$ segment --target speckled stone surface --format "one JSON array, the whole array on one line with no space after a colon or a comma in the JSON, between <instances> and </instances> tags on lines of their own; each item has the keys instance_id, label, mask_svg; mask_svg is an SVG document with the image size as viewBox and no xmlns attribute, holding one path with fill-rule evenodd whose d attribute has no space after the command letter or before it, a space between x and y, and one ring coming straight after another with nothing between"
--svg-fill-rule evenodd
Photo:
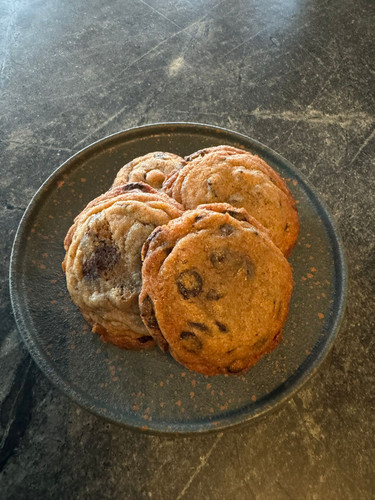
<instances>
[{"instance_id":1,"label":"speckled stone surface","mask_svg":"<svg viewBox=\"0 0 375 500\"><path fill-rule=\"evenodd\" d=\"M1 233L0 440L0 489L2 499L58 498L213 499L331 499L372 498L374 493L374 339L374 160L375 130L373 29L375 6L371 0L317 1L160 1L111 2L4 0L0 5L0 68L2 99L0 120L1 168ZM348 261L350 281L346 317L333 349L316 376L299 393L276 411L243 427L214 434L176 438L145 435L126 430L90 414L61 394L32 362L16 330L9 301L8 268L13 236L26 205L45 178L61 163L84 146L108 134L137 125L168 121L194 121L227 127L259 140L285 156L309 178L329 207L343 238Z\"/></svg>"}]
</instances>

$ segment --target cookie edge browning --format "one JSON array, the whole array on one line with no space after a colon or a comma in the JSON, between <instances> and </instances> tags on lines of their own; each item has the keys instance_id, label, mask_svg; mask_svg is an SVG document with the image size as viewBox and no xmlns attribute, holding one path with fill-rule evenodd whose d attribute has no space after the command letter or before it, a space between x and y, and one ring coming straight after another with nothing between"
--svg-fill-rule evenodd
<instances>
[{"instance_id":1,"label":"cookie edge browning","mask_svg":"<svg viewBox=\"0 0 375 500\"><path fill-rule=\"evenodd\" d=\"M158 261L151 267L159 269L167 256L164 249L169 248L173 238L168 238L171 234L168 225L156 227L146 240L142 248L141 256L143 264L142 267L142 287L139 296L139 307L142 320L146 328L154 339L159 347L163 352L167 352L169 349L169 345L160 328L156 315L154 303L154 298L152 297L152 293L148 293L144 285L145 281L144 276L146 273L147 262L145 266L145 262L148 252L153 252L154 260ZM147 303L148 299L150 300L150 305L152 309L152 322L156 322L153 325L149 319L150 313ZM172 219L175 220L181 219L186 212L185 212L177 219Z\"/></svg>"},{"instance_id":2,"label":"cookie edge browning","mask_svg":"<svg viewBox=\"0 0 375 500\"><path fill-rule=\"evenodd\" d=\"M254 227L256 231L260 232L264 237L272 241L271 237L268 230L255 218L249 215L249 214L245 208L235 207L228 203L211 203L209 204L204 204L198 205L197 210L207 210L229 215L235 219L240 222L245 222L245 227L248 227L248 223L249 224Z\"/></svg>"},{"instance_id":3,"label":"cookie edge browning","mask_svg":"<svg viewBox=\"0 0 375 500\"><path fill-rule=\"evenodd\" d=\"M128 350L144 350L149 349L155 346L155 341L150 335L150 339L145 342L139 341L140 338L148 337L147 335L141 336L137 338L132 336L134 333L133 331L126 329L118 330L118 336L115 331L110 332L102 325L94 321L89 315L84 313L79 309L82 315L86 321L90 324L92 332L98 335L101 341L112 344L120 348ZM125 334L125 338L123 337Z\"/></svg>"},{"instance_id":4,"label":"cookie edge browning","mask_svg":"<svg viewBox=\"0 0 375 500\"><path fill-rule=\"evenodd\" d=\"M230 366L234 365L236 361L232 362L228 367L217 367L210 364L201 362L196 364L199 369L193 368L194 363L191 363L189 367L180 360L178 355L170 346L170 352L174 359L189 370L208 376L225 375L242 375L249 371L261 358L275 350L282 340L282 328L273 336L275 337L269 339L264 346L259 352L248 358L248 362L243 364L238 370L234 368L230 369ZM286 319L288 315L288 311L287 310ZM285 325L286 318L284 322ZM288 309L289 311L289 304Z\"/></svg>"},{"instance_id":5,"label":"cookie edge browning","mask_svg":"<svg viewBox=\"0 0 375 500\"><path fill-rule=\"evenodd\" d=\"M157 228L152 232L142 248L142 258L144 262L142 269L142 289L138 299L142 318L147 329L163 352L169 350L174 359L188 369L206 375L233 374L240 375L248 371L261 358L266 354L272 352L282 340L282 330L288 317L290 301L293 289L293 281L292 270L290 265L278 247L274 244L265 228L255 219L248 215L245 209L237 208L225 203L201 205L196 209L184 212L182 216L171 221L166 225ZM230 367L216 367L201 359L196 363L183 361L164 336L159 326L154 305L153 306L153 313L156 324L151 328L145 319L147 311L144 302L149 298L153 305L155 298L151 296L155 287L148 288L148 280L144 278L151 265L152 269L160 269L168 256L165 252L166 248L174 247L181 238L189 234L190 230L176 240L171 229L177 224L182 224L183 220L193 215L200 216L214 212L227 214L243 227L254 226L257 232L261 234L266 242L270 245L282 256L289 267L290 277L290 288L289 295L280 329L273 337L269 339L260 351L252 356L239 370L230 370ZM238 220L227 211L238 213L247 219ZM153 258L151 264L145 259L152 254Z\"/></svg>"},{"instance_id":6,"label":"cookie edge browning","mask_svg":"<svg viewBox=\"0 0 375 500\"><path fill-rule=\"evenodd\" d=\"M171 198L148 185L143 183L128 183L125 185L119 186L104 193L90 202L74 220L73 224L68 231L64 241L65 255L62 265L62 270L66 274L67 261L71 258L69 251L74 239L75 233L80 223L84 224L91 215L98 213L114 204L118 201L141 201L136 199L136 191L140 191L144 195L145 193L155 195L148 200L142 200L144 203L161 201L170 204L176 211L176 217L178 217L177 211L181 214L184 208ZM138 341L148 335L139 335L129 328L109 330L88 314L83 312L81 308L73 301L86 321L92 326L92 332L97 333L104 342L109 342L119 347L126 349L147 349L154 346L155 342L152 337L144 342ZM112 204L107 204L110 200L114 200ZM119 338L125 334L126 338ZM99 207L99 210L94 210Z\"/></svg>"}]
</instances>

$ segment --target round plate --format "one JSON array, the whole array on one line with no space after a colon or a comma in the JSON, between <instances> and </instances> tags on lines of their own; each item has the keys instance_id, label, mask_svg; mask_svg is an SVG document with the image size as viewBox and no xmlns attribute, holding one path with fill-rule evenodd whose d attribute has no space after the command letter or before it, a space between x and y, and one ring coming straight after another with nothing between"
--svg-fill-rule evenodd
<instances>
[{"instance_id":1,"label":"round plate","mask_svg":"<svg viewBox=\"0 0 375 500\"><path fill-rule=\"evenodd\" d=\"M121 132L94 143L72 157L53 173L35 194L20 223L13 247L10 272L11 298L17 325L30 352L41 369L64 392L85 408L129 427L155 432L189 433L220 429L247 421L271 409L295 392L319 366L332 344L343 316L346 284L346 270L341 242L326 209L310 184L291 164L275 152L244 135L207 125L184 123L170 123L145 126ZM63 239L74 218L88 202L109 188L118 170L131 159L156 150L172 152L184 156L202 148L226 143L243 148L261 157L286 179L290 190L297 201L301 226L299 240L290 260L293 267L295 284L282 342L275 351L261 359L246 375L208 377L189 371L156 348L147 352L126 351L101 342L97 334L93 334L70 299L61 266L64 256Z\"/></svg>"}]
</instances>

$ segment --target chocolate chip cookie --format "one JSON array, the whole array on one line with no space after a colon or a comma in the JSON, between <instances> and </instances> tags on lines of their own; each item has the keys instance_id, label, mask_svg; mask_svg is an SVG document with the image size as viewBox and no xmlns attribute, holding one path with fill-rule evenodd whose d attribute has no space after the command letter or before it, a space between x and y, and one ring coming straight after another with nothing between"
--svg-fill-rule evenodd
<instances>
[{"instance_id":1,"label":"chocolate chip cookie","mask_svg":"<svg viewBox=\"0 0 375 500\"><path fill-rule=\"evenodd\" d=\"M249 216L244 209L239 209L227 204L211 204L187 211L180 217L153 231L143 246L142 288L139 301L142 318L149 331L163 350L169 350L174 358L188 368L207 375L226 373L244 373L265 354L273 350L281 340L281 331L287 316L293 285L292 273L289 263L258 221Z\"/></svg>"},{"instance_id":2,"label":"chocolate chip cookie","mask_svg":"<svg viewBox=\"0 0 375 500\"><path fill-rule=\"evenodd\" d=\"M199 204L208 203L226 202L236 207L244 207L249 214L261 222L269 231L271 238L286 256L290 254L297 241L299 229L299 223L296 205L283 179L265 162L260 158L245 151L228 146L218 146L199 151L186 158L187 164L181 169L170 174L163 184L163 191L173 197L187 209L195 209Z\"/></svg>"},{"instance_id":3,"label":"chocolate chip cookie","mask_svg":"<svg viewBox=\"0 0 375 500\"><path fill-rule=\"evenodd\" d=\"M62 266L66 274L67 286L73 301L79 308L85 318L92 326L92 330L101 335L102 339L123 348L131 349L135 348L144 349L154 345L154 340L149 334L140 317L138 302L138 297L141 287L141 248L150 233L158 226L166 223L181 214L181 208L174 200L143 183L132 183L115 188L105 193L94 200L77 216L64 241L66 255Z\"/></svg>"},{"instance_id":4,"label":"chocolate chip cookie","mask_svg":"<svg viewBox=\"0 0 375 500\"><path fill-rule=\"evenodd\" d=\"M157 189L161 188L165 178L175 170L181 169L185 162L182 158L175 154L166 152L158 152L160 151L146 154L131 161L121 168L116 177L112 186L115 187L128 182L144 182Z\"/></svg>"}]
</instances>

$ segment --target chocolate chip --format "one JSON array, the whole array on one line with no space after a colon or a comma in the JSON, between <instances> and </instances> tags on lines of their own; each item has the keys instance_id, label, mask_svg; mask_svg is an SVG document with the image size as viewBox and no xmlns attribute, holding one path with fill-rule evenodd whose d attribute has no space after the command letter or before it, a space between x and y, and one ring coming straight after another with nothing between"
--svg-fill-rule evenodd
<instances>
[{"instance_id":1,"label":"chocolate chip","mask_svg":"<svg viewBox=\"0 0 375 500\"><path fill-rule=\"evenodd\" d=\"M92 254L88 259L83 262L82 266L82 270L83 276L89 279L95 279L99 278L101 274L105 271L110 270L117 264L120 259L120 255L116 247L105 242L101 242L100 245L95 248Z\"/></svg>"},{"instance_id":2,"label":"chocolate chip","mask_svg":"<svg viewBox=\"0 0 375 500\"><path fill-rule=\"evenodd\" d=\"M204 218L204 215L197 215L194 220L194 222L198 222L200 220Z\"/></svg>"},{"instance_id":3,"label":"chocolate chip","mask_svg":"<svg viewBox=\"0 0 375 500\"><path fill-rule=\"evenodd\" d=\"M215 198L218 198L218 196L214 188L213 187L213 181L210 179L208 179L207 182L208 190L212 193Z\"/></svg>"},{"instance_id":4,"label":"chocolate chip","mask_svg":"<svg viewBox=\"0 0 375 500\"><path fill-rule=\"evenodd\" d=\"M287 231L289 227L289 223L286 223L284 230L285 231Z\"/></svg>"},{"instance_id":5,"label":"chocolate chip","mask_svg":"<svg viewBox=\"0 0 375 500\"><path fill-rule=\"evenodd\" d=\"M122 300L128 301L130 296L137 294L138 296L138 286L134 284L135 283L131 280L128 281L130 282L119 284L116 288L118 291Z\"/></svg>"},{"instance_id":6,"label":"chocolate chip","mask_svg":"<svg viewBox=\"0 0 375 500\"><path fill-rule=\"evenodd\" d=\"M146 241L149 243L162 231L162 227L157 227L157 228L152 231L152 232L148 237Z\"/></svg>"},{"instance_id":7,"label":"chocolate chip","mask_svg":"<svg viewBox=\"0 0 375 500\"><path fill-rule=\"evenodd\" d=\"M141 315L143 320L148 328L153 329L159 329L159 326L156 317L153 303L151 297L147 295L141 304Z\"/></svg>"},{"instance_id":8,"label":"chocolate chip","mask_svg":"<svg viewBox=\"0 0 375 500\"><path fill-rule=\"evenodd\" d=\"M184 348L188 351L191 352L197 352L201 350L203 346L202 342L193 332L187 331L182 331L180 334L180 339L183 343Z\"/></svg>"},{"instance_id":9,"label":"chocolate chip","mask_svg":"<svg viewBox=\"0 0 375 500\"><path fill-rule=\"evenodd\" d=\"M211 289L207 292L206 297L206 299L210 301L216 301L223 297L224 296L217 291L213 289Z\"/></svg>"},{"instance_id":10,"label":"chocolate chip","mask_svg":"<svg viewBox=\"0 0 375 500\"><path fill-rule=\"evenodd\" d=\"M216 321L216 324L221 332L228 332L228 329L226 325L218 321Z\"/></svg>"},{"instance_id":11,"label":"chocolate chip","mask_svg":"<svg viewBox=\"0 0 375 500\"><path fill-rule=\"evenodd\" d=\"M162 230L162 227L157 227L157 228L153 230L146 240L143 245L142 252L142 258L144 259L148 251L150 245L153 239L155 239Z\"/></svg>"},{"instance_id":12,"label":"chocolate chip","mask_svg":"<svg viewBox=\"0 0 375 500\"><path fill-rule=\"evenodd\" d=\"M205 331L205 332L209 331L209 329L204 323L188 321L189 326L193 328L197 329L201 331Z\"/></svg>"},{"instance_id":13,"label":"chocolate chip","mask_svg":"<svg viewBox=\"0 0 375 500\"><path fill-rule=\"evenodd\" d=\"M141 182L135 182L133 183L127 183L126 185L122 186L122 191L125 192L137 189L142 191L145 192L150 192L152 189L148 185Z\"/></svg>"},{"instance_id":14,"label":"chocolate chip","mask_svg":"<svg viewBox=\"0 0 375 500\"><path fill-rule=\"evenodd\" d=\"M222 213L226 213L232 217L239 221L247 221L247 217L242 213L239 210L238 212L233 210L226 210L226 211Z\"/></svg>"},{"instance_id":15,"label":"chocolate chip","mask_svg":"<svg viewBox=\"0 0 375 500\"><path fill-rule=\"evenodd\" d=\"M234 233L235 229L232 225L228 224L224 224L220 226L220 233L224 236L228 236Z\"/></svg>"},{"instance_id":16,"label":"chocolate chip","mask_svg":"<svg viewBox=\"0 0 375 500\"><path fill-rule=\"evenodd\" d=\"M193 270L185 270L178 276L177 280L178 292L182 295L184 299L189 299L189 298L198 296L202 292L203 281L200 275L197 271Z\"/></svg>"},{"instance_id":17,"label":"chocolate chip","mask_svg":"<svg viewBox=\"0 0 375 500\"><path fill-rule=\"evenodd\" d=\"M153 337L149 336L142 336L137 339L141 344L145 344L145 343L153 340Z\"/></svg>"},{"instance_id":18,"label":"chocolate chip","mask_svg":"<svg viewBox=\"0 0 375 500\"><path fill-rule=\"evenodd\" d=\"M207 154L209 152L208 149L203 149L196 152L191 154L192 155L187 156L184 158L187 162L197 158L201 158Z\"/></svg>"},{"instance_id":19,"label":"chocolate chip","mask_svg":"<svg viewBox=\"0 0 375 500\"><path fill-rule=\"evenodd\" d=\"M220 268L222 264L226 261L228 253L228 249L220 249L210 254L210 261L212 265L216 268Z\"/></svg>"}]
</instances>

